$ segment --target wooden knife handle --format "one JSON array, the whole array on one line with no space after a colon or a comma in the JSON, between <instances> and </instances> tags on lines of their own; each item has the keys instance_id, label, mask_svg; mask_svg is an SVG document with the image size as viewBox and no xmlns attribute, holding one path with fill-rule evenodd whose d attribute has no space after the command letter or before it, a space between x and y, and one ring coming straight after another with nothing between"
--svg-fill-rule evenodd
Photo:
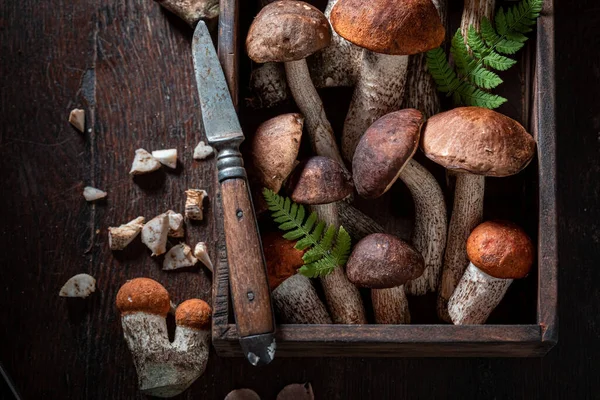
<instances>
[{"instance_id":1,"label":"wooden knife handle","mask_svg":"<svg viewBox=\"0 0 600 400\"><path fill-rule=\"evenodd\" d=\"M223 206L224 222L229 270L230 286L237 328L240 337L274 332L274 325L271 302L266 269L262 248L246 179L225 179L221 184L221 193Z\"/></svg>"}]
</instances>

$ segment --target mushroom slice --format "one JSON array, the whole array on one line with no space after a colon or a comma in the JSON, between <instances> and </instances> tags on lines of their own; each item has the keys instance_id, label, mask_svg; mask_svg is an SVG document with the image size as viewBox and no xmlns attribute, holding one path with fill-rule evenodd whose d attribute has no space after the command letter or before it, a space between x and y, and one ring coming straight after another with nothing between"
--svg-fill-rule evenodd
<instances>
[{"instance_id":1,"label":"mushroom slice","mask_svg":"<svg viewBox=\"0 0 600 400\"><path fill-rule=\"evenodd\" d=\"M76 108L71 111L69 115L69 119L68 121L79 131L83 133L84 132L85 124L85 111L81 109Z\"/></svg>"},{"instance_id":2,"label":"mushroom slice","mask_svg":"<svg viewBox=\"0 0 600 400\"><path fill-rule=\"evenodd\" d=\"M174 170L177 166L177 149L165 149L163 150L157 150L152 152L152 156L162 164Z\"/></svg>"},{"instance_id":3,"label":"mushroom slice","mask_svg":"<svg viewBox=\"0 0 600 400\"><path fill-rule=\"evenodd\" d=\"M169 219L166 213L164 213L157 216L144 225L142 229L142 241L152 252L152 257L166 253L166 246L169 229Z\"/></svg>"},{"instance_id":4,"label":"mushroom slice","mask_svg":"<svg viewBox=\"0 0 600 400\"><path fill-rule=\"evenodd\" d=\"M143 149L137 149L135 152L135 157L129 174L134 175L144 174L152 172L157 170L161 167L161 163L153 157L150 153Z\"/></svg>"},{"instance_id":5,"label":"mushroom slice","mask_svg":"<svg viewBox=\"0 0 600 400\"><path fill-rule=\"evenodd\" d=\"M168 236L173 237L179 238L184 237L184 218L182 214L176 213L172 210L168 210L166 213L169 219L169 229Z\"/></svg>"},{"instance_id":6,"label":"mushroom slice","mask_svg":"<svg viewBox=\"0 0 600 400\"><path fill-rule=\"evenodd\" d=\"M192 254L191 248L185 243L180 243L169 250L166 254L163 263L163 270L174 270L176 269L194 266L199 260Z\"/></svg>"},{"instance_id":7,"label":"mushroom slice","mask_svg":"<svg viewBox=\"0 0 600 400\"><path fill-rule=\"evenodd\" d=\"M214 149L210 146L205 144L204 141L200 141L194 150L193 158L197 160L203 160L207 158L214 153Z\"/></svg>"},{"instance_id":8,"label":"mushroom slice","mask_svg":"<svg viewBox=\"0 0 600 400\"><path fill-rule=\"evenodd\" d=\"M108 227L109 237L109 248L112 250L122 250L134 240L137 235L141 232L144 225L145 219L144 217L140 216L129 222L118 227Z\"/></svg>"},{"instance_id":9,"label":"mushroom slice","mask_svg":"<svg viewBox=\"0 0 600 400\"><path fill-rule=\"evenodd\" d=\"M60 290L59 295L61 297L72 297L85 298L87 297L96 290L96 280L91 276L87 274L81 273L83 274L78 274L70 278L63 286Z\"/></svg>"},{"instance_id":10,"label":"mushroom slice","mask_svg":"<svg viewBox=\"0 0 600 400\"><path fill-rule=\"evenodd\" d=\"M195 246L193 254L196 258L201 262L212 272L213 272L213 265L208 253L207 246L205 242L200 242Z\"/></svg>"},{"instance_id":11,"label":"mushroom slice","mask_svg":"<svg viewBox=\"0 0 600 400\"><path fill-rule=\"evenodd\" d=\"M86 186L83 191L83 195L86 201L91 202L104 198L107 196L107 192L101 190L93 187L87 186Z\"/></svg>"},{"instance_id":12,"label":"mushroom slice","mask_svg":"<svg viewBox=\"0 0 600 400\"><path fill-rule=\"evenodd\" d=\"M185 192L187 196L185 208L185 215L187 219L194 220L203 220L203 205L204 199L208 196L206 190L194 189L189 189Z\"/></svg>"}]
</instances>

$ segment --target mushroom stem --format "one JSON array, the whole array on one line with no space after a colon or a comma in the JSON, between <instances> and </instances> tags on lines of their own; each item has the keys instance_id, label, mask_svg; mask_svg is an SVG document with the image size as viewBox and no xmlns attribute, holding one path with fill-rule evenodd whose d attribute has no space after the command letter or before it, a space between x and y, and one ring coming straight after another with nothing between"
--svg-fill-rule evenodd
<instances>
[{"instance_id":1,"label":"mushroom stem","mask_svg":"<svg viewBox=\"0 0 600 400\"><path fill-rule=\"evenodd\" d=\"M408 301L405 294L404 285L385 289L371 289L371 296L376 324L409 324L411 319L408 305Z\"/></svg>"},{"instance_id":2,"label":"mushroom stem","mask_svg":"<svg viewBox=\"0 0 600 400\"><path fill-rule=\"evenodd\" d=\"M289 277L276 288L272 293L273 302L279 323L300 324L331 324L332 321L324 305L319 298L309 278L299 274L296 274Z\"/></svg>"},{"instance_id":3,"label":"mushroom stem","mask_svg":"<svg viewBox=\"0 0 600 400\"><path fill-rule=\"evenodd\" d=\"M490 314L500 302L514 279L504 279L492 277L479 269L473 263L469 263L467 270L461 279L454 293L450 299L448 305L448 310L450 318L455 325L465 325L482 324L486 321Z\"/></svg>"},{"instance_id":4,"label":"mushroom stem","mask_svg":"<svg viewBox=\"0 0 600 400\"><path fill-rule=\"evenodd\" d=\"M483 17L487 17L491 21L493 18L496 0L465 0L463 12L461 20L461 32L466 42L469 27L473 25L478 32L480 29L480 22Z\"/></svg>"},{"instance_id":5,"label":"mushroom stem","mask_svg":"<svg viewBox=\"0 0 600 400\"><path fill-rule=\"evenodd\" d=\"M379 54L363 49L361 61L360 72L353 95L349 110L345 120L342 141L342 150L344 158L351 161L360 139L369 126L377 119L390 112L398 109L403 97L409 56Z\"/></svg>"},{"instance_id":6,"label":"mushroom stem","mask_svg":"<svg viewBox=\"0 0 600 400\"><path fill-rule=\"evenodd\" d=\"M344 201L337 202L337 209L340 223L355 241L357 241L373 233L386 233L386 231L383 227L361 211Z\"/></svg>"},{"instance_id":7,"label":"mushroom stem","mask_svg":"<svg viewBox=\"0 0 600 400\"><path fill-rule=\"evenodd\" d=\"M469 262L466 250L466 242L472 230L482 221L485 180L484 176L467 173L458 173L456 180L453 209L448 231L448 236L444 260L441 286L439 290L437 307L439 317L448 322L452 322L448 313L448 301L452 295L463 273Z\"/></svg>"},{"instance_id":8,"label":"mushroom stem","mask_svg":"<svg viewBox=\"0 0 600 400\"><path fill-rule=\"evenodd\" d=\"M334 160L338 161L343 168L345 167L339 153L338 147L334 137L333 130L326 116L323 104L311 80L310 74L307 66L306 59L301 60L285 62L285 67L288 84L297 105L303 115L304 115L312 146L315 153L321 156L326 156Z\"/></svg>"},{"instance_id":9,"label":"mushroom stem","mask_svg":"<svg viewBox=\"0 0 600 400\"><path fill-rule=\"evenodd\" d=\"M367 324L364 307L357 287L349 281L343 269L339 267L333 270L330 274L320 278L325 295L327 304L334 323L339 324ZM337 203L330 203L311 207L318 215L319 219L323 221L328 225L339 226L339 218L337 210Z\"/></svg>"},{"instance_id":10,"label":"mushroom stem","mask_svg":"<svg viewBox=\"0 0 600 400\"><path fill-rule=\"evenodd\" d=\"M434 291L438 288L447 236L447 226L446 205L442 191L437 181L429 171L411 158L401 171L399 177L407 186L411 192L415 207L415 220L412 238L412 245L423 255L425 262L425 269L422 276L406 283L406 292L411 295L422 295Z\"/></svg>"}]
</instances>

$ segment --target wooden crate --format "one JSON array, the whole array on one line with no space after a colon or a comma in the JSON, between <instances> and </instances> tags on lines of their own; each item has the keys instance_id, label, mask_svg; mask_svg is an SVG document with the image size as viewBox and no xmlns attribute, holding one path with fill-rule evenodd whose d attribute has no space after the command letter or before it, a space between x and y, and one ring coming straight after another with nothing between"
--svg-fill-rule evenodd
<instances>
[{"instance_id":1,"label":"wooden crate","mask_svg":"<svg viewBox=\"0 0 600 400\"><path fill-rule=\"evenodd\" d=\"M277 357L310 357L349 356L372 357L479 357L483 356L514 357L536 357L545 355L557 342L557 255L555 126L554 113L554 55L553 0L546 0L542 14L538 21L536 36L520 54L519 69L507 76L503 95L509 99L510 108L503 106L500 111L518 120L533 133L537 141L537 159L523 172L515 177L508 178L496 187L486 182L486 217L509 217L523 225L537 242L537 269L526 279L513 283L506 297L485 326L457 326L435 323L435 318L422 318L413 310L413 306L432 317L434 313L435 294L418 298L409 298L414 325L277 325ZM235 101L239 105L241 122L247 136L252 134L257 124L275 115L290 111L290 107L266 111L248 111L244 105L245 88L248 84L249 64L243 45L248 26L257 9L250 1L239 5L237 0L221 0L221 17L219 27L219 55ZM242 356L230 305L228 273L224 242L221 236L220 256L216 266L213 284L213 344L219 356ZM336 130L343 120L344 105L326 110ZM438 166L427 164L438 178L443 183ZM451 17L449 32L454 32L458 24ZM369 203L363 202L357 206L369 213ZM386 200L371 209L383 210ZM327 96L338 98L346 96L324 94L327 108ZM410 197L400 189L396 196ZM372 216L377 217L377 211L371 210ZM488 196L492 207L488 210ZM447 198L450 209L452 198Z\"/></svg>"}]
</instances>

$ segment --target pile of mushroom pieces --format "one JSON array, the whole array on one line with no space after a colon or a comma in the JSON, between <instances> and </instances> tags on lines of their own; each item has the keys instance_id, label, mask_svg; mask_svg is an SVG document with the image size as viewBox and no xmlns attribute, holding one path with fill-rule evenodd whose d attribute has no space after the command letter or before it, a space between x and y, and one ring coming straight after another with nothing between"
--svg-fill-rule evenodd
<instances>
[{"instance_id":1,"label":"pile of mushroom pieces","mask_svg":"<svg viewBox=\"0 0 600 400\"><path fill-rule=\"evenodd\" d=\"M461 107L439 113L439 100L423 64L410 61L444 42L445 4L438 0L398 0L392 8L385 1L331 0L325 13L302 1L276 1L263 7L251 25L246 41L247 56L262 66L255 69L253 84L262 78L276 82L268 90L288 87L300 113L284 114L262 123L252 138L248 155L257 214L267 211L260 193L263 187L288 196L297 203L306 205L328 224L343 225L352 235L355 244L345 269L338 267L330 274L319 278L320 286L295 271L303 264L302 252L276 232L263 233L263 244L275 309L279 323L322 324L369 324L359 288L369 288L375 323L386 324L408 324L411 319L406 295L419 296L438 291L437 312L440 320L456 324L483 324L501 301L513 280L527 276L534 260L533 244L523 229L509 221L482 221L485 177L504 177L520 173L532 160L536 147L534 139L519 123L495 111L477 107ZM415 219L410 243L388 232L351 204L355 196L374 200L388 191L400 179L410 191L415 208ZM342 152L311 78L311 73L332 86L354 84L354 92L340 141ZM413 158L420 149L426 157L456 176L453 207L449 214L442 189L430 171ZM304 129L312 148L313 156L297 161ZM475 6L464 10L463 20L479 19L486 13ZM415 86L425 89L410 92L408 103L421 109L405 107L404 92ZM310 70L306 60L310 56L312 64L321 65L321 71ZM282 62L285 75L277 75Z\"/></svg>"}]
</instances>

